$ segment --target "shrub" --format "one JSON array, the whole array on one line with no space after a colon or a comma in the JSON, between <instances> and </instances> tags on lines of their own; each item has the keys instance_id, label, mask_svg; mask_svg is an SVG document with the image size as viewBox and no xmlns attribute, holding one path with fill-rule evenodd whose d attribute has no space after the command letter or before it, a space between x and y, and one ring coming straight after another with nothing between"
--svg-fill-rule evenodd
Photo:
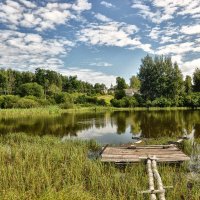
<instances>
[{"instance_id":1,"label":"shrub","mask_svg":"<svg viewBox=\"0 0 200 200\"><path fill-rule=\"evenodd\" d=\"M186 96L184 102L185 106L194 107L200 107L200 93L196 92L198 93L193 93L189 95Z\"/></svg>"},{"instance_id":2,"label":"shrub","mask_svg":"<svg viewBox=\"0 0 200 200\"><path fill-rule=\"evenodd\" d=\"M116 90L115 93L115 99L119 100L120 99L121 99L126 96L125 91L123 90Z\"/></svg>"},{"instance_id":3,"label":"shrub","mask_svg":"<svg viewBox=\"0 0 200 200\"><path fill-rule=\"evenodd\" d=\"M110 101L112 106L117 107L134 107L138 105L138 103L135 97L124 97L124 98L117 100L119 99L113 99Z\"/></svg>"},{"instance_id":4,"label":"shrub","mask_svg":"<svg viewBox=\"0 0 200 200\"><path fill-rule=\"evenodd\" d=\"M73 100L70 94L68 93L61 92L54 95L55 102L58 104L67 103L73 103Z\"/></svg>"},{"instance_id":5,"label":"shrub","mask_svg":"<svg viewBox=\"0 0 200 200\"><path fill-rule=\"evenodd\" d=\"M42 97L44 96L44 91L42 86L36 83L25 83L27 84L22 84L19 88L18 92L21 97L22 95L22 97L31 95L37 97L41 98Z\"/></svg>"},{"instance_id":6,"label":"shrub","mask_svg":"<svg viewBox=\"0 0 200 200\"><path fill-rule=\"evenodd\" d=\"M153 99L152 106L159 107L170 107L172 103L171 100L163 97L159 97L161 98L156 98L154 101Z\"/></svg>"},{"instance_id":7,"label":"shrub","mask_svg":"<svg viewBox=\"0 0 200 200\"><path fill-rule=\"evenodd\" d=\"M98 105L105 106L107 105L105 100L103 99L98 99L97 102Z\"/></svg>"},{"instance_id":8,"label":"shrub","mask_svg":"<svg viewBox=\"0 0 200 200\"><path fill-rule=\"evenodd\" d=\"M38 102L32 99L22 98L21 99L20 98L16 104L15 103L15 108L35 108L40 106Z\"/></svg>"},{"instance_id":9,"label":"shrub","mask_svg":"<svg viewBox=\"0 0 200 200\"><path fill-rule=\"evenodd\" d=\"M65 109L69 109L74 107L74 104L69 102L64 103L60 104L60 108Z\"/></svg>"},{"instance_id":10,"label":"shrub","mask_svg":"<svg viewBox=\"0 0 200 200\"><path fill-rule=\"evenodd\" d=\"M1 96L0 104L1 108L15 108L17 101L18 103L19 97L20 96L8 95L4 95L6 96Z\"/></svg>"}]
</instances>

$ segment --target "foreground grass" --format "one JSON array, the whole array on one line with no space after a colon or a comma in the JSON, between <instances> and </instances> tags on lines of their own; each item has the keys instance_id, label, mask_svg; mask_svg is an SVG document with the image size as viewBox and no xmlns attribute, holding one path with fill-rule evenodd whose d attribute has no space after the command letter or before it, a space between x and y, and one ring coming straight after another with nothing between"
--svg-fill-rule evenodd
<instances>
[{"instance_id":1,"label":"foreground grass","mask_svg":"<svg viewBox=\"0 0 200 200\"><path fill-rule=\"evenodd\" d=\"M124 168L120 169L110 164L105 165L98 160L91 160L87 158L87 154L90 149L94 150L98 148L97 144L93 142L74 141L70 140L63 142L57 138L53 137L45 137L41 138L36 136L28 136L22 133L18 134L9 134L5 136L0 136L0 200L23 200L27 199L52 200L56 199L61 200L94 200L98 199L107 200L115 199L124 200L131 200L149 199L149 195L142 195L137 192L148 189L148 180L146 170L144 164L130 165ZM190 180L190 185L192 182L192 189L187 189L188 177L186 165L180 166L159 166L164 185L174 185L173 189L167 191L166 195L168 200L189 199L199 199L200 195L199 186L199 182Z\"/></svg>"}]
</instances>

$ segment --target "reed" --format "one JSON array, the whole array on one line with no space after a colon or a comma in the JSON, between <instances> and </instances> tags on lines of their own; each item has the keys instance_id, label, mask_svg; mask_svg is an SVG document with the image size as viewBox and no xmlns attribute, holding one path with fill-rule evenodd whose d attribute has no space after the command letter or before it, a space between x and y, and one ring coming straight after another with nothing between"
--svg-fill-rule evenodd
<instances>
[{"instance_id":1,"label":"reed","mask_svg":"<svg viewBox=\"0 0 200 200\"><path fill-rule=\"evenodd\" d=\"M49 106L51 107L37 108L21 109L0 109L0 118L14 118L18 117L35 116L46 116L59 115L64 111L57 106Z\"/></svg>"},{"instance_id":2,"label":"reed","mask_svg":"<svg viewBox=\"0 0 200 200\"><path fill-rule=\"evenodd\" d=\"M133 199L140 200L149 198L148 194L142 195L137 192L148 189L148 178L145 165L142 164L128 165L119 169L112 164L104 164L97 160L92 160L88 159L87 154L89 150L95 150L100 147L93 141L89 141L67 140L63 143L59 138L47 136L41 137L27 135L23 133L15 133L5 135L0 137L0 199L5 200L23 200L27 199L52 200L56 199L60 200L69 199L94 200L98 199L106 200L117 199L122 200ZM166 192L166 199L170 200L179 199L199 199L200 195L199 186L199 182L190 181L190 187L188 187L188 176L187 165L177 166L163 165L159 165L158 169L162 177L163 185L173 185L174 188Z\"/></svg>"}]
</instances>

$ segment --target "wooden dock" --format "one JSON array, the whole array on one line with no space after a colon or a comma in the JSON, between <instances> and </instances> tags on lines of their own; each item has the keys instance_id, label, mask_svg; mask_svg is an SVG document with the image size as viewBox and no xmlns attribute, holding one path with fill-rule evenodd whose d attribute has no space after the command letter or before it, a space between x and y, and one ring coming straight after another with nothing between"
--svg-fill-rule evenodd
<instances>
[{"instance_id":1,"label":"wooden dock","mask_svg":"<svg viewBox=\"0 0 200 200\"><path fill-rule=\"evenodd\" d=\"M177 162L181 162L190 160L190 158L186 155L175 145L152 145L138 146L130 145L132 146L124 147L121 146L115 147L106 146L101 153L101 161L104 162L125 163L137 163L142 161L140 160L144 160L151 157L156 156L157 160L157 162L165 162L170 163Z\"/></svg>"}]
</instances>

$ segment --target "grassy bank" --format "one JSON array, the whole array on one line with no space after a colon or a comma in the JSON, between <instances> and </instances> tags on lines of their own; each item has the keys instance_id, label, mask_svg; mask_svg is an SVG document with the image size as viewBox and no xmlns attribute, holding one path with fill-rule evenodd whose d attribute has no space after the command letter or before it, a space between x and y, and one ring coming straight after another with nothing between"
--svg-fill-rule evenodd
<instances>
[{"instance_id":1,"label":"grassy bank","mask_svg":"<svg viewBox=\"0 0 200 200\"><path fill-rule=\"evenodd\" d=\"M0 109L0 117L17 117L29 115L30 116L32 115L37 116L46 115L44 116L51 115L59 115L62 113L81 112L96 112L115 111L148 111L167 110L191 110L191 108L187 107L164 107L166 108L154 107L148 108L144 107L124 108L117 108L109 106L91 106L87 107L79 105L76 106L76 107L68 109L61 109L60 107L56 106L51 106L42 108L38 108L20 109L16 109L18 108L12 109ZM195 108L199 110L200 108Z\"/></svg>"},{"instance_id":2,"label":"grassy bank","mask_svg":"<svg viewBox=\"0 0 200 200\"><path fill-rule=\"evenodd\" d=\"M36 136L29 136L22 133L20 134L10 134L0 137L0 186L0 199L5 200L20 200L27 199L52 200L56 199L60 200L64 199L75 200L93 200L97 199L108 200L114 199L125 200L130 199L137 200L148 199L148 195L142 195L137 192L148 189L148 182L146 170L144 164L130 165L122 169L117 168L113 165L106 165L97 160L89 160L87 157L88 150L99 148L94 142L68 141L62 142L60 139L52 137L45 137L41 138ZM181 167L175 166L158 166L161 173L164 185L173 185L174 189L168 189L166 195L168 200L181 199L191 199L198 200L200 195L199 183L191 180L192 188L190 189L187 188L188 181L188 172L185 164Z\"/></svg>"}]
</instances>

